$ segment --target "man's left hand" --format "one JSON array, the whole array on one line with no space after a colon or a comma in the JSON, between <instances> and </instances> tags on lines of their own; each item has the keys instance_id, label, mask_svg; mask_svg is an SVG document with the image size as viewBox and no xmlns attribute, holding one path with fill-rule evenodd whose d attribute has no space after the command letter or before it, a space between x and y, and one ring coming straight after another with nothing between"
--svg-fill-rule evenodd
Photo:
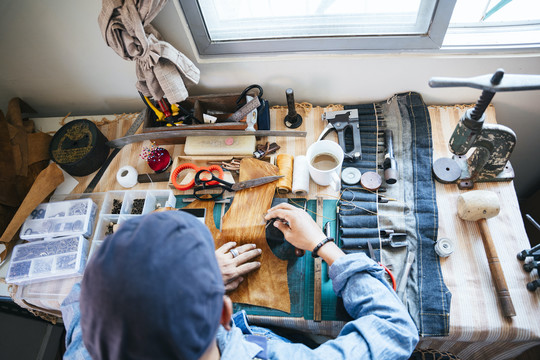
<instances>
[{"instance_id":1,"label":"man's left hand","mask_svg":"<svg viewBox=\"0 0 540 360\"><path fill-rule=\"evenodd\" d=\"M236 247L236 242L229 242L219 247L215 252L219 267L221 271L223 280L225 286L225 290L229 292L236 289L243 280L243 276L260 267L260 262L254 261L250 261L260 255L262 251L261 249L257 249L255 244L247 244Z\"/></svg>"}]
</instances>

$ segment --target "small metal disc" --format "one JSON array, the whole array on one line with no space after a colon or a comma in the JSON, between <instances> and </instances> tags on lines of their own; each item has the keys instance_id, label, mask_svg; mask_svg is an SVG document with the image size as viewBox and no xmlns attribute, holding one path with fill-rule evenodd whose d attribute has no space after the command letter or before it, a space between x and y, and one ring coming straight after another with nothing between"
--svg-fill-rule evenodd
<instances>
[{"instance_id":1,"label":"small metal disc","mask_svg":"<svg viewBox=\"0 0 540 360\"><path fill-rule=\"evenodd\" d=\"M362 173L356 168L350 167L346 167L348 168L344 168L341 174L341 178L344 183L348 185L355 185L359 183L360 181Z\"/></svg>"},{"instance_id":2,"label":"small metal disc","mask_svg":"<svg viewBox=\"0 0 540 360\"><path fill-rule=\"evenodd\" d=\"M368 190L375 191L380 187L382 183L382 179L380 175L378 173L374 172L365 172L361 177L361 182L360 180L362 187L363 187Z\"/></svg>"},{"instance_id":3,"label":"small metal disc","mask_svg":"<svg viewBox=\"0 0 540 360\"><path fill-rule=\"evenodd\" d=\"M433 163L433 172L435 177L439 182L444 183L452 183L456 181L460 178L461 174L461 168L458 163L454 159L444 157L440 158Z\"/></svg>"}]
</instances>

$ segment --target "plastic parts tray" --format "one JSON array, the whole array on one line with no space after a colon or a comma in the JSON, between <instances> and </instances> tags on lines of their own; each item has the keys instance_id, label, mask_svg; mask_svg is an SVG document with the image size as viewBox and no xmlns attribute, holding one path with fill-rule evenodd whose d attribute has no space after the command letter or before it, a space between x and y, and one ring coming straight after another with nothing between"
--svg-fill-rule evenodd
<instances>
[{"instance_id":1,"label":"plastic parts tray","mask_svg":"<svg viewBox=\"0 0 540 360\"><path fill-rule=\"evenodd\" d=\"M14 248L5 282L20 285L50 280L67 278L82 275L86 264L86 257L88 249L88 241L82 236L70 236L16 245Z\"/></svg>"},{"instance_id":2,"label":"plastic parts tray","mask_svg":"<svg viewBox=\"0 0 540 360\"><path fill-rule=\"evenodd\" d=\"M20 232L20 238L24 240L32 241L55 237L66 236L81 235L88 238L92 235L92 230L97 211L97 205L90 199L80 199L76 200L71 200L39 204L31 213L23 225Z\"/></svg>"}]
</instances>

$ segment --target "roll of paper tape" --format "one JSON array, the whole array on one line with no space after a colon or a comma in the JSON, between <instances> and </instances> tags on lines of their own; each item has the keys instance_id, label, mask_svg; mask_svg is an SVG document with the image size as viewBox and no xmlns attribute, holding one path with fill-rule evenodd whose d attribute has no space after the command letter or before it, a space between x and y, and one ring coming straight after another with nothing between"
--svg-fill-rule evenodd
<instances>
[{"instance_id":1,"label":"roll of paper tape","mask_svg":"<svg viewBox=\"0 0 540 360\"><path fill-rule=\"evenodd\" d=\"M123 167L118 170L116 177L117 180L120 185L126 188L130 188L134 186L138 183L137 179L138 175L138 173L134 167L128 165Z\"/></svg>"},{"instance_id":2,"label":"roll of paper tape","mask_svg":"<svg viewBox=\"0 0 540 360\"><path fill-rule=\"evenodd\" d=\"M306 156L301 155L295 157L293 170L292 193L297 196L307 196L309 189L309 185L310 177L309 172L308 161Z\"/></svg>"}]
</instances>

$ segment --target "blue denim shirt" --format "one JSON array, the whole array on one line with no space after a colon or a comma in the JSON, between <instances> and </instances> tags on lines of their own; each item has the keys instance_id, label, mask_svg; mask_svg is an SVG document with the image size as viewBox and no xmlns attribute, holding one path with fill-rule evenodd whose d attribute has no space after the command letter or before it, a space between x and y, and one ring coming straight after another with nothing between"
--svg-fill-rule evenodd
<instances>
[{"instance_id":1,"label":"blue denim shirt","mask_svg":"<svg viewBox=\"0 0 540 360\"><path fill-rule=\"evenodd\" d=\"M385 279L383 269L361 252L337 259L330 268L329 275L333 282L334 292L343 298L344 305L349 314L355 319L345 325L337 338L326 342L314 350L302 344L291 343L270 332L266 333L268 359L277 359L408 359L413 351L418 341L418 331L407 311ZM62 312L67 333L65 359L91 359L83 344L80 326L79 296L80 287L77 283L62 305ZM221 325L216 336L222 359L252 359L262 349L259 345L246 341L240 327L234 326L228 332Z\"/></svg>"}]
</instances>

